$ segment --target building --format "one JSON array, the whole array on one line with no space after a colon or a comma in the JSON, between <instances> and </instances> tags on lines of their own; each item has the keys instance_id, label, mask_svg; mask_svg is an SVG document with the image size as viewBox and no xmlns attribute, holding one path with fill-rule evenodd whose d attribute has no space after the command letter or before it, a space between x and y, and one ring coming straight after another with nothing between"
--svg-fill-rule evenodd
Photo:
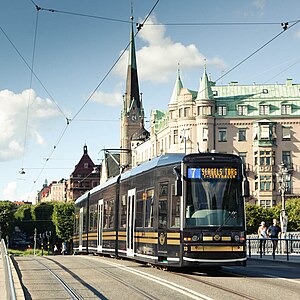
<instances>
[{"instance_id":1,"label":"building","mask_svg":"<svg viewBox=\"0 0 300 300\"><path fill-rule=\"evenodd\" d=\"M74 201L83 194L94 187L100 184L100 180L99 167L95 165L88 154L88 150L86 145L84 145L83 150L83 154L80 160L76 166L70 177L67 181L67 187L66 191L67 193L66 197L67 201Z\"/></svg>"},{"instance_id":2,"label":"building","mask_svg":"<svg viewBox=\"0 0 300 300\"><path fill-rule=\"evenodd\" d=\"M133 17L131 17L130 45L129 50L129 55L127 71L126 86L126 91L123 97L123 105L121 115L120 144L120 168L124 169L132 167L132 147L135 147L145 141L149 138L149 132L144 127L144 111L142 103L142 96L139 91L136 55L135 50L134 34L133 27Z\"/></svg>"},{"instance_id":3,"label":"building","mask_svg":"<svg viewBox=\"0 0 300 300\"><path fill-rule=\"evenodd\" d=\"M205 66L199 89L195 91L184 87L178 70L176 82L166 111L155 110L151 111L151 131L150 138L145 142L133 145L132 160L133 166L163 153L182 152L188 153L213 151L238 154L244 161L250 184L251 194L250 202L266 207L270 207L281 201L276 176L279 170L280 163L284 162L291 175L291 179L287 184L286 196L300 196L300 84L295 84L288 78L284 84L263 84L241 85L236 82L232 82L227 85L217 85L208 79Z\"/></svg>"}]
</instances>

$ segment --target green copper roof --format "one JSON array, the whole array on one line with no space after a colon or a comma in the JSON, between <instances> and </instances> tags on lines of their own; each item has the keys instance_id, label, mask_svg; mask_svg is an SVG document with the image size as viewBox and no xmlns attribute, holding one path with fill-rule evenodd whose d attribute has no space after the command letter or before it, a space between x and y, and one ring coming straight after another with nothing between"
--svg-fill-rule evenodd
<instances>
[{"instance_id":1,"label":"green copper roof","mask_svg":"<svg viewBox=\"0 0 300 300\"><path fill-rule=\"evenodd\" d=\"M208 79L208 77L206 71L206 66L204 66L204 69L202 78L200 81L200 85L197 96L196 100L212 100L214 99L210 84L210 82Z\"/></svg>"},{"instance_id":2,"label":"green copper roof","mask_svg":"<svg viewBox=\"0 0 300 300\"><path fill-rule=\"evenodd\" d=\"M180 91L183 87L183 86L180 76L180 69L178 68L177 72L177 76L174 88L172 94L169 104L172 104L177 102L179 93L180 93Z\"/></svg>"}]
</instances>

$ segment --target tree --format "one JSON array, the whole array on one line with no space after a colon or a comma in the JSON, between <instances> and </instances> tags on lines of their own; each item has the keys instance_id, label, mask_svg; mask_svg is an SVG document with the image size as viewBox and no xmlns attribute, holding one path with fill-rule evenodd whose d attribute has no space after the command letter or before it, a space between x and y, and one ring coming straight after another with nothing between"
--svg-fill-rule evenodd
<instances>
[{"instance_id":1,"label":"tree","mask_svg":"<svg viewBox=\"0 0 300 300\"><path fill-rule=\"evenodd\" d=\"M52 220L53 208L54 204L51 202L47 203L39 203L33 206L32 207L32 211L31 209L33 219L36 223L37 232L40 233L46 233L44 232L49 231L53 232L54 230L54 226Z\"/></svg>"},{"instance_id":2,"label":"tree","mask_svg":"<svg viewBox=\"0 0 300 300\"><path fill-rule=\"evenodd\" d=\"M13 230L13 224L14 226L13 219L13 213L15 209L15 204L9 201L1 201L0 204L0 236L3 238L7 237L5 236L10 236L10 234Z\"/></svg>"},{"instance_id":3,"label":"tree","mask_svg":"<svg viewBox=\"0 0 300 300\"><path fill-rule=\"evenodd\" d=\"M288 216L288 231L299 231L300 229L300 199L298 199L294 198L296 199L291 199L287 200L286 205L286 209Z\"/></svg>"},{"instance_id":4,"label":"tree","mask_svg":"<svg viewBox=\"0 0 300 300\"><path fill-rule=\"evenodd\" d=\"M32 214L32 205L30 204L23 204L18 207L14 214L15 221L15 225L17 226L24 232L29 236L32 236L34 231L35 226L35 222L33 221Z\"/></svg>"},{"instance_id":5,"label":"tree","mask_svg":"<svg viewBox=\"0 0 300 300\"><path fill-rule=\"evenodd\" d=\"M56 229L56 233L58 237L64 241L68 241L69 242L72 238L73 234L74 222L74 204L73 202L69 202L67 203L55 203L53 212L52 219Z\"/></svg>"}]
</instances>

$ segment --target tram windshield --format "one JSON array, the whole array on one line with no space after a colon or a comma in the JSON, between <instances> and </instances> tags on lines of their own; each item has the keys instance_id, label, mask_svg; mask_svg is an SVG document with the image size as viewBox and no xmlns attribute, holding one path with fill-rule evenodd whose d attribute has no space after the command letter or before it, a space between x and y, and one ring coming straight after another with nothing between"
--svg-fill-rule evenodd
<instances>
[{"instance_id":1,"label":"tram windshield","mask_svg":"<svg viewBox=\"0 0 300 300\"><path fill-rule=\"evenodd\" d=\"M241 185L241 181L240 176L236 167L222 167L218 168L212 167L202 167L200 168L188 168L187 178L186 201L186 227L193 227L198 226L203 227L219 226L223 227L242 226L244 218Z\"/></svg>"}]
</instances>

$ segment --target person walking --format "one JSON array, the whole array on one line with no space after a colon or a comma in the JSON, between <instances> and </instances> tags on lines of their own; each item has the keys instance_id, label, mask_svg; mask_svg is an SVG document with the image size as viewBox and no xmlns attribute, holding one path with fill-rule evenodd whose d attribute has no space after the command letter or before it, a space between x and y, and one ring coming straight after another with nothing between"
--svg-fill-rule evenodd
<instances>
[{"instance_id":1,"label":"person walking","mask_svg":"<svg viewBox=\"0 0 300 300\"><path fill-rule=\"evenodd\" d=\"M265 255L265 251L266 239L268 237L267 232L267 228L264 221L262 221L258 229L259 244L259 247L260 255Z\"/></svg>"},{"instance_id":2,"label":"person walking","mask_svg":"<svg viewBox=\"0 0 300 300\"><path fill-rule=\"evenodd\" d=\"M281 229L279 225L277 225L277 219L274 218L273 220L273 224L268 228L267 233L271 239L272 240L273 248L273 258L275 258L275 253L277 248L278 242L278 238L281 233Z\"/></svg>"},{"instance_id":3,"label":"person walking","mask_svg":"<svg viewBox=\"0 0 300 300\"><path fill-rule=\"evenodd\" d=\"M61 253L63 255L65 255L67 250L66 246L66 242L62 242L62 246Z\"/></svg>"}]
</instances>

